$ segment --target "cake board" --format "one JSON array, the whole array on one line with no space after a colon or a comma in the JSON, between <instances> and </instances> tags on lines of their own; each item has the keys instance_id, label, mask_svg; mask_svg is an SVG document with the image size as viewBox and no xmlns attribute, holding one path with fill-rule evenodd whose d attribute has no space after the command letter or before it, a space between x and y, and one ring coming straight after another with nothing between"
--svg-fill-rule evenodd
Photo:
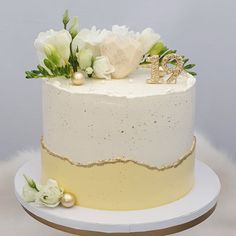
<instances>
[{"instance_id":1,"label":"cake board","mask_svg":"<svg viewBox=\"0 0 236 236\"><path fill-rule=\"evenodd\" d=\"M155 208L131 211L108 211L85 208L78 206L69 209L58 207L53 209L44 207L39 207L32 203L25 203L21 196L22 188L25 183L23 174L30 176L37 181L40 181L40 159L33 159L22 166L15 175L15 191L17 199L27 213L40 222L56 229L74 234L83 236L121 235L132 235L142 236L140 235L155 236L168 235L174 233L179 232L192 227L200 223L209 217L215 210L220 190L220 182L217 176L207 165L196 159L195 172L195 184L192 190L184 197L174 202Z\"/></svg>"}]
</instances>

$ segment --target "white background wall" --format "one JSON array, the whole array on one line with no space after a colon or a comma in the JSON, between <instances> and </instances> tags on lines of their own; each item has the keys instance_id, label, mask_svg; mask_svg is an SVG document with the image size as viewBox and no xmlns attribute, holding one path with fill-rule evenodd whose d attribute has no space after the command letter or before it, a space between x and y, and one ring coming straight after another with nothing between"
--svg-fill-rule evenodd
<instances>
[{"instance_id":1,"label":"white background wall","mask_svg":"<svg viewBox=\"0 0 236 236\"><path fill-rule=\"evenodd\" d=\"M24 0L19 1L9 0L5 1L0 0L0 158L6 158L18 150L31 147L38 147L41 133L41 85L40 80L24 80L24 71L34 68L38 63L35 50L33 46L33 42L39 32L51 29L61 29L61 16L65 9L69 9L72 15L79 15L80 27L91 27L94 23L97 27L108 28L115 24L126 24L134 30L139 31L146 27L150 26L160 33L162 37L170 48L177 49L180 53L189 57L197 66L198 77L197 88L196 128L205 134L217 147L230 153L232 157L236 156L236 57L236 0L174 0L170 1L156 0L92 0L88 1L76 0L40 0L36 1Z\"/></svg>"}]
</instances>

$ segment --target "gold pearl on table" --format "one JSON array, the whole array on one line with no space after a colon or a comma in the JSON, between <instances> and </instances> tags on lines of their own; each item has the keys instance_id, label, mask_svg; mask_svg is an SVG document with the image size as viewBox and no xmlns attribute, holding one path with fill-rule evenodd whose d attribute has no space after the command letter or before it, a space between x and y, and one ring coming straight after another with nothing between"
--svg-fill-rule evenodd
<instances>
[{"instance_id":1,"label":"gold pearl on table","mask_svg":"<svg viewBox=\"0 0 236 236\"><path fill-rule=\"evenodd\" d=\"M80 86L80 85L84 84L85 81L85 77L83 73L81 72L75 72L72 76L71 80L73 85Z\"/></svg>"},{"instance_id":2,"label":"gold pearl on table","mask_svg":"<svg viewBox=\"0 0 236 236\"><path fill-rule=\"evenodd\" d=\"M66 208L69 208L74 206L76 202L76 199L74 195L70 193L64 193L61 199L61 205Z\"/></svg>"}]
</instances>

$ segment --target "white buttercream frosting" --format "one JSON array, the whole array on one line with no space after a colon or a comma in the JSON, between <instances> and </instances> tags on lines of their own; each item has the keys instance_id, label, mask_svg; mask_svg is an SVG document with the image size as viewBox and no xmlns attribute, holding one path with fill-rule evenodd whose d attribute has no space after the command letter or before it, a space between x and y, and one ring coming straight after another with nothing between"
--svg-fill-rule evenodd
<instances>
[{"instance_id":1,"label":"white buttercream frosting","mask_svg":"<svg viewBox=\"0 0 236 236\"><path fill-rule=\"evenodd\" d=\"M178 77L177 84L161 84L155 85L151 84L147 84L146 81L150 76L150 70L145 68L137 70L126 78L124 79L114 79L110 80L94 79L87 79L85 84L79 87L72 85L71 81L63 78L48 79L46 83L50 84L58 88L58 89L66 91L72 94L78 93L79 94L97 94L110 96L121 97L133 98L151 96L168 94L170 93L183 92L187 90L194 85L195 79L191 75L184 72Z\"/></svg>"},{"instance_id":2,"label":"white buttercream frosting","mask_svg":"<svg viewBox=\"0 0 236 236\"><path fill-rule=\"evenodd\" d=\"M180 75L176 84L146 84L146 79L150 78L150 70L146 69L139 69L125 79L109 80L105 80L88 79L83 86L73 86L70 81L62 78L46 80L43 83L43 129L44 141L47 146L52 152L80 163L89 163L96 161L120 157L124 157L148 164L159 166L167 165L174 162L190 150L193 140L194 105L195 83L195 79L190 75L184 72Z\"/></svg>"}]
</instances>

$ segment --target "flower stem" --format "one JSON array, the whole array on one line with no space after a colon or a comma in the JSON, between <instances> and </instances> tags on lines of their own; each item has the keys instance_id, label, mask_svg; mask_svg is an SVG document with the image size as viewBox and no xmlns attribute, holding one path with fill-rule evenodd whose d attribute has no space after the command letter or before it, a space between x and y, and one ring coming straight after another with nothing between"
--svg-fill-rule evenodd
<instances>
[{"instance_id":1,"label":"flower stem","mask_svg":"<svg viewBox=\"0 0 236 236\"><path fill-rule=\"evenodd\" d=\"M77 70L77 67L73 53L72 46L72 41L70 44L70 62L72 66L74 72L78 71Z\"/></svg>"}]
</instances>

